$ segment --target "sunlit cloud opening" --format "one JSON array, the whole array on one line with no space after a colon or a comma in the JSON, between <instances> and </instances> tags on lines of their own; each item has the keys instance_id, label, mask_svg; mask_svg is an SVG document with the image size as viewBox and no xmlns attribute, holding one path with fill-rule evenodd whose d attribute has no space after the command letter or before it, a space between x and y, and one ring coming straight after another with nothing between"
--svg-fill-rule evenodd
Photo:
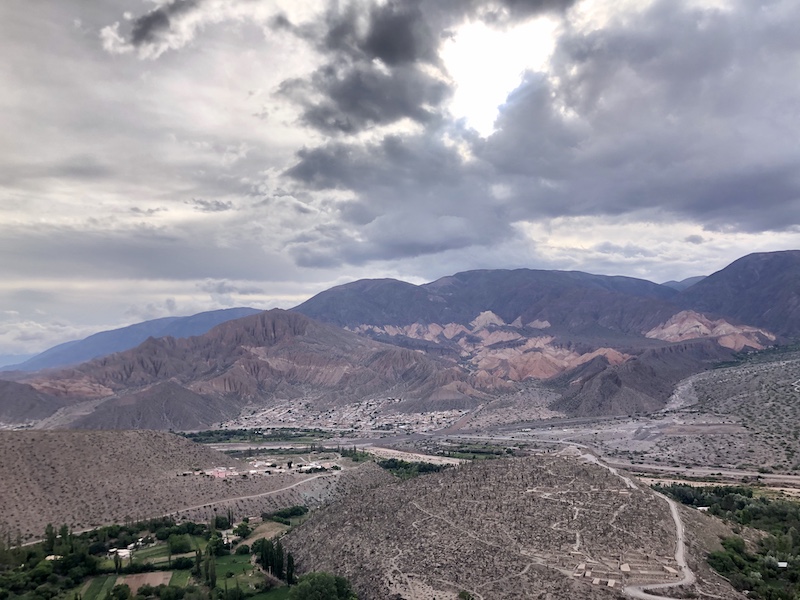
<instances>
[{"instance_id":1,"label":"sunlit cloud opening","mask_svg":"<svg viewBox=\"0 0 800 600\"><path fill-rule=\"evenodd\" d=\"M508 30L494 29L483 23L477 22L468 23L456 30L454 36L443 45L441 56L447 69L456 86L450 109L455 117L465 119L467 124L485 137L492 133L499 108L505 101L509 93L519 85L525 72L529 70L542 71L547 69L548 62L553 50L558 22L550 18L543 17L522 24Z\"/></svg>"}]
</instances>

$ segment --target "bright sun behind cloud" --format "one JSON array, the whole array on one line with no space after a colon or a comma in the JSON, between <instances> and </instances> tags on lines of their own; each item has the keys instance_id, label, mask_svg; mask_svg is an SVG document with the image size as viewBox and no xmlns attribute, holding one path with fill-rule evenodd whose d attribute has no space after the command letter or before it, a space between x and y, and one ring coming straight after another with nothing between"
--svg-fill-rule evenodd
<instances>
[{"instance_id":1,"label":"bright sun behind cloud","mask_svg":"<svg viewBox=\"0 0 800 600\"><path fill-rule=\"evenodd\" d=\"M457 86L450 107L454 117L466 119L467 124L485 137L492 133L499 108L505 101L509 93L519 85L526 70L545 70L553 49L558 22L550 18L542 17L506 30L492 28L480 22L468 23L456 30L454 36L443 45L441 56L450 75Z\"/></svg>"}]
</instances>

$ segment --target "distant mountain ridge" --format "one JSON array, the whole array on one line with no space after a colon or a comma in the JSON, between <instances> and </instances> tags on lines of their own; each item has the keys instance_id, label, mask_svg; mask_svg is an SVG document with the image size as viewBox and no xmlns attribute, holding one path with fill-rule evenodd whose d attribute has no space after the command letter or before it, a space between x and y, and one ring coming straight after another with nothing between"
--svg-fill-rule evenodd
<instances>
[{"instance_id":1,"label":"distant mountain ridge","mask_svg":"<svg viewBox=\"0 0 800 600\"><path fill-rule=\"evenodd\" d=\"M627 414L661 409L678 381L744 350L756 350L800 336L800 251L751 254L681 291L643 280L575 272L521 269L467 271L420 286L392 279L362 280L328 289L289 311L269 311L227 321L195 337L149 337L138 346L62 370L15 377L19 385L0 388L0 425L47 417L47 427L198 429L284 402L300 402L311 412L366 400L402 398L402 404L390 409L402 412L467 409L520 389L527 380L544 380L560 395L551 408L574 415ZM191 321L174 320L142 326L185 334ZM220 315L205 313L203 326Z\"/></svg>"},{"instance_id":2,"label":"distant mountain ridge","mask_svg":"<svg viewBox=\"0 0 800 600\"><path fill-rule=\"evenodd\" d=\"M374 339L442 357L481 373L514 381L550 379L566 387L563 401L556 406L572 414L617 414L652 410L663 405L673 385L681 378L730 356L731 351L763 348L775 342L775 335L752 313L724 312L722 305L699 311L688 293L705 283L707 289L714 289L714 278L694 278L678 283L685 291L635 278L602 276L579 272L520 269L466 271L419 286L394 280L361 280L325 291L292 309L308 316L338 325ZM657 349L668 346L672 349L665 354Z\"/></svg>"},{"instance_id":3,"label":"distant mountain ridge","mask_svg":"<svg viewBox=\"0 0 800 600\"><path fill-rule=\"evenodd\" d=\"M100 358L59 372L43 372L27 381L39 393L75 403L98 401L88 412L78 412L65 424L73 428L108 428L197 429L235 417L245 406L262 407L281 400L309 401L320 407L350 403L375 397L398 396L432 404L454 402L474 406L491 392L504 386L503 382L476 378L444 361L395 346L382 344L295 313L275 309L221 324L204 335L187 338L151 338L134 349Z\"/></svg>"},{"instance_id":4,"label":"distant mountain ridge","mask_svg":"<svg viewBox=\"0 0 800 600\"><path fill-rule=\"evenodd\" d=\"M48 368L58 368L81 363L95 358L130 349L142 343L150 337L164 337L169 336L180 338L203 334L220 323L258 313L258 309L239 307L205 312L185 317L166 317L148 321L113 330L99 332L81 340L70 341L51 348L19 364L6 366L2 370L35 371Z\"/></svg>"},{"instance_id":5,"label":"distant mountain ridge","mask_svg":"<svg viewBox=\"0 0 800 600\"><path fill-rule=\"evenodd\" d=\"M673 288L678 291L682 291L703 280L707 276L695 276L693 277L687 278L680 281L671 280L663 283L662 285Z\"/></svg>"},{"instance_id":6,"label":"distant mountain ridge","mask_svg":"<svg viewBox=\"0 0 800 600\"><path fill-rule=\"evenodd\" d=\"M626 277L599 276L575 271L518 270L483 270L462 272L419 286L393 279L361 280L329 289L292 309L311 317L345 327L364 325L409 325L413 323L448 323L469 324L480 312L491 311L509 324L518 318L525 323L539 320L551 322L551 326L589 324L595 321L581 312L590 309L586 303L614 302L625 305L625 310L645 310L646 300L667 302L679 294L676 290L644 280ZM626 329L627 323L617 322L611 326ZM641 317L656 324L651 313Z\"/></svg>"},{"instance_id":7,"label":"distant mountain ridge","mask_svg":"<svg viewBox=\"0 0 800 600\"><path fill-rule=\"evenodd\" d=\"M675 300L682 306L735 319L740 322L766 328L779 335L791 338L800 337L800 249L786 251L750 254L735 261L723 269L707 277L681 293Z\"/></svg>"}]
</instances>

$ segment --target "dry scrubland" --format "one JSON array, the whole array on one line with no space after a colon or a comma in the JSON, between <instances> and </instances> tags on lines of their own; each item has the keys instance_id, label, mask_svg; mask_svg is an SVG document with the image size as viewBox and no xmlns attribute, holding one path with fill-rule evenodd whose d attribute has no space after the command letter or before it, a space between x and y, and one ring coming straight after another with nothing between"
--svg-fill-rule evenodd
<instances>
[{"instance_id":1,"label":"dry scrubland","mask_svg":"<svg viewBox=\"0 0 800 600\"><path fill-rule=\"evenodd\" d=\"M239 477L231 479L216 479L201 475L182 476L181 473L196 467L233 466L249 467L227 456L169 433L142 431L0 431L0 531L27 539L41 536L46 523L65 523L78 530L128 519L139 519L171 513L194 519L208 519L215 509L223 511L231 506L237 516L256 515L263 511L295 504L316 504L324 501L334 492L338 475L334 473L317 476L280 475Z\"/></svg>"},{"instance_id":2,"label":"dry scrubland","mask_svg":"<svg viewBox=\"0 0 800 600\"><path fill-rule=\"evenodd\" d=\"M695 376L692 381L697 404L688 409L713 418L730 417L741 425L740 430L727 432L723 435L682 435L673 439L668 437L658 443L652 452L656 456L684 464L746 468L766 468L782 472L800 471L800 353L792 353L775 360L749 363L739 366L715 370Z\"/></svg>"},{"instance_id":3,"label":"dry scrubland","mask_svg":"<svg viewBox=\"0 0 800 600\"><path fill-rule=\"evenodd\" d=\"M729 455L736 452L738 462L760 465L772 465L781 470L800 470L800 354L794 353L781 360L713 371L697 378L694 384L701 410L710 413L737 416L748 431L748 446L733 445L724 449L722 453Z\"/></svg>"},{"instance_id":4,"label":"dry scrubland","mask_svg":"<svg viewBox=\"0 0 800 600\"><path fill-rule=\"evenodd\" d=\"M619 598L621 584L677 580L665 567L674 568L675 528L665 501L648 491L628 487L623 480L602 467L567 456L538 456L529 458L477 462L403 482L375 487L368 486L323 510L287 537L285 544L298 558L300 570L330 570L350 577L363 600L394 598L452 600L463 589L479 599L528 598ZM607 586L608 579L616 580L614 589ZM620 569L624 563L630 566L630 571Z\"/></svg>"},{"instance_id":5,"label":"dry scrubland","mask_svg":"<svg viewBox=\"0 0 800 600\"><path fill-rule=\"evenodd\" d=\"M596 449L606 457L635 463L669 466L771 472L782 474L800 474L800 352L778 354L769 353L753 355L743 364L699 373L680 382L665 410L644 416L620 417L615 419L578 424L557 423L552 427L514 433L517 440L540 442L553 441L585 444Z\"/></svg>"}]
</instances>

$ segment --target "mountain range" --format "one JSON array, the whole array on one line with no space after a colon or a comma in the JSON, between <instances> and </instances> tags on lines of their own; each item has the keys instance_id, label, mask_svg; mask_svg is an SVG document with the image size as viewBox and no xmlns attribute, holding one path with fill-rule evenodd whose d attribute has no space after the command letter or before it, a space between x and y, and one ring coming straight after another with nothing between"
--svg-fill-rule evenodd
<instances>
[{"instance_id":1,"label":"mountain range","mask_svg":"<svg viewBox=\"0 0 800 600\"><path fill-rule=\"evenodd\" d=\"M5 366L1 370L35 371L47 368L57 368L81 363L99 357L133 348L151 337L168 337L181 338L200 335L221 323L260 312L256 309L243 307L204 312L186 317L167 317L148 321L108 331L99 332L80 340L71 341L55 346L20 363Z\"/></svg>"},{"instance_id":2,"label":"mountain range","mask_svg":"<svg viewBox=\"0 0 800 600\"><path fill-rule=\"evenodd\" d=\"M137 345L58 371L6 375L15 381L0 385L0 422L91 428L197 429L281 402L303 403L320 411L350 403L391 397L401 399L392 410L414 412L476 407L505 394L513 393L528 380L543 380L559 395L552 408L573 415L626 414L661 409L677 381L743 350L753 350L790 340L800 334L800 250L749 255L681 290L634 278L527 269L466 271L420 286L389 279L358 281L326 290L289 311L275 310L227 320L236 313L220 311L177 320L144 323L54 348L45 355L83 357L69 352L100 340L157 332ZM211 328L213 320L226 321Z\"/></svg>"}]
</instances>

